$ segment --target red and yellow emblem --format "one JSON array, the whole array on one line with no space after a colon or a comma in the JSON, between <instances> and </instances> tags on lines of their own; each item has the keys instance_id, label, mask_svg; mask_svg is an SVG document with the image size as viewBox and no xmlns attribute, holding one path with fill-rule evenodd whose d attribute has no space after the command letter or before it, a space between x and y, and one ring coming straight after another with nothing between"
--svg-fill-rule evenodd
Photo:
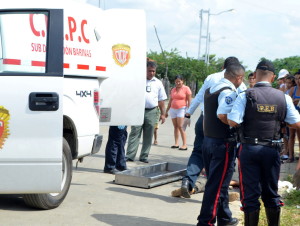
<instances>
[{"instance_id":1,"label":"red and yellow emblem","mask_svg":"<svg viewBox=\"0 0 300 226\"><path fill-rule=\"evenodd\" d=\"M116 64L117 64L122 67L128 64L130 57L130 46L129 46L125 44L117 44L113 46L112 45L113 57L114 61L115 59Z\"/></svg>"},{"instance_id":2,"label":"red and yellow emblem","mask_svg":"<svg viewBox=\"0 0 300 226\"><path fill-rule=\"evenodd\" d=\"M0 148L1 150L3 146L6 138L9 136L9 131L8 126L10 117L9 112L9 111L2 106L0 106Z\"/></svg>"}]
</instances>

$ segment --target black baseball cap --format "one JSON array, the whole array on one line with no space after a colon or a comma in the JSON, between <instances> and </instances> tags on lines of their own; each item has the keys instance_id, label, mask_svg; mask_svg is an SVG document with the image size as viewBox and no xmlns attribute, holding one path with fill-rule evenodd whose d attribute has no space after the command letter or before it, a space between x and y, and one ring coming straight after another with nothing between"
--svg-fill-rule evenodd
<instances>
[{"instance_id":1,"label":"black baseball cap","mask_svg":"<svg viewBox=\"0 0 300 226\"><path fill-rule=\"evenodd\" d=\"M270 71L274 73L275 75L275 70L274 66L272 62L268 60L263 60L259 62L256 68L256 70L258 69L266 71Z\"/></svg>"}]
</instances>

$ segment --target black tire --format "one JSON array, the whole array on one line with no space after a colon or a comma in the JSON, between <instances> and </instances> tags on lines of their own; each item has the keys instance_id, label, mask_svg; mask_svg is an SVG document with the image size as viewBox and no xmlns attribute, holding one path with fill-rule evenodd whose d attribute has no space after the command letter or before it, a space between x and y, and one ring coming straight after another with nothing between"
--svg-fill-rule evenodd
<instances>
[{"instance_id":1,"label":"black tire","mask_svg":"<svg viewBox=\"0 0 300 226\"><path fill-rule=\"evenodd\" d=\"M68 193L72 178L72 159L71 150L69 145L65 138L63 138L63 150L62 171L63 171L62 178L62 185L61 183L62 191L59 193L35 194L24 194L23 197L24 201L28 206L40 209L42 209L46 210L55 208L59 206L63 201Z\"/></svg>"}]
</instances>

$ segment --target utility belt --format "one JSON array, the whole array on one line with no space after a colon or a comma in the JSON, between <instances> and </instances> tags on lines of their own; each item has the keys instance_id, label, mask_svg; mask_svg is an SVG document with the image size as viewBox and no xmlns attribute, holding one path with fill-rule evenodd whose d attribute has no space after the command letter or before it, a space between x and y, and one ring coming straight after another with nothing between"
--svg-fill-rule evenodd
<instances>
[{"instance_id":1,"label":"utility belt","mask_svg":"<svg viewBox=\"0 0 300 226\"><path fill-rule=\"evenodd\" d=\"M257 145L261 145L271 147L280 147L282 144L283 143L281 139L279 140L265 139L261 139L255 138L243 137L245 138L241 139L241 143L252 144Z\"/></svg>"},{"instance_id":2,"label":"utility belt","mask_svg":"<svg viewBox=\"0 0 300 226\"><path fill-rule=\"evenodd\" d=\"M224 138L224 142L229 143L237 143L237 140L235 138L231 137L229 138Z\"/></svg>"},{"instance_id":3,"label":"utility belt","mask_svg":"<svg viewBox=\"0 0 300 226\"><path fill-rule=\"evenodd\" d=\"M229 137L231 138L219 138L207 136L208 138L212 138L212 139L216 140L216 142L221 144L228 143L230 145L234 145L234 147L237 143L236 139L234 138Z\"/></svg>"}]
</instances>

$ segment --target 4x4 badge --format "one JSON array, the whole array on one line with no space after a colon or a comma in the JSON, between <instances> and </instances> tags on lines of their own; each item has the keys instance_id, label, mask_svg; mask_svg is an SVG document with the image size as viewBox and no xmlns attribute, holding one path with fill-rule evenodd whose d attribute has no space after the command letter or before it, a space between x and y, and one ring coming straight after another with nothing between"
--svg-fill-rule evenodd
<instances>
[{"instance_id":1,"label":"4x4 badge","mask_svg":"<svg viewBox=\"0 0 300 226\"><path fill-rule=\"evenodd\" d=\"M10 117L9 112L9 111L2 106L0 106L0 148L1 150L3 146L6 139L9 135L9 130L8 126Z\"/></svg>"}]
</instances>

